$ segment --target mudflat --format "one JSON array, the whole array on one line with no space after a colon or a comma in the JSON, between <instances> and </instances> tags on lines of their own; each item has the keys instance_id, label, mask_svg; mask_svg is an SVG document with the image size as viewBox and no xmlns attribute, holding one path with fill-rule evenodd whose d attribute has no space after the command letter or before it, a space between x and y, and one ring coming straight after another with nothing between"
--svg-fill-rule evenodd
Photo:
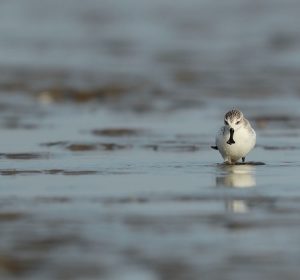
<instances>
[{"instance_id":1,"label":"mudflat","mask_svg":"<svg viewBox=\"0 0 300 280\"><path fill-rule=\"evenodd\" d=\"M261 3L245 1L148 1L142 0L108 1L50 0L4 1L0 7L0 216L0 279L128 279L132 280L223 279L299 279L299 258L300 164L299 33L300 19L298 15L300 4L288 0L283 2L265 1ZM248 155L246 164L224 165L218 152L211 149L218 129L223 123L223 114L234 107L241 108L257 132L257 147Z\"/></svg>"}]
</instances>

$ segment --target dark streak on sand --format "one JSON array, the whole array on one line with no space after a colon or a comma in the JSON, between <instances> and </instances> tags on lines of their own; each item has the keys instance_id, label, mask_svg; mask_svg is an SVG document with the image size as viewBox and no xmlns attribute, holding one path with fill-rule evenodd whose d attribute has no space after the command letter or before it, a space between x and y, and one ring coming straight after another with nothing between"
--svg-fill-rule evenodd
<instances>
[{"instance_id":1,"label":"dark streak on sand","mask_svg":"<svg viewBox=\"0 0 300 280\"><path fill-rule=\"evenodd\" d=\"M143 130L140 130L128 128L107 128L105 129L96 129L92 131L92 134L96 136L117 137L132 136L137 136L143 134Z\"/></svg>"},{"instance_id":2,"label":"dark streak on sand","mask_svg":"<svg viewBox=\"0 0 300 280\"><path fill-rule=\"evenodd\" d=\"M50 155L49 153L8 153L2 153L1 155L0 153L0 158L4 158L14 160L26 160L43 159L47 159L51 156Z\"/></svg>"},{"instance_id":3,"label":"dark streak on sand","mask_svg":"<svg viewBox=\"0 0 300 280\"><path fill-rule=\"evenodd\" d=\"M266 165L266 163L262 162L243 162L245 163L241 162L235 162L237 163L229 164L231 163L227 163L217 164L220 166L235 166L233 165L248 166L246 165L251 166L257 166Z\"/></svg>"}]
</instances>

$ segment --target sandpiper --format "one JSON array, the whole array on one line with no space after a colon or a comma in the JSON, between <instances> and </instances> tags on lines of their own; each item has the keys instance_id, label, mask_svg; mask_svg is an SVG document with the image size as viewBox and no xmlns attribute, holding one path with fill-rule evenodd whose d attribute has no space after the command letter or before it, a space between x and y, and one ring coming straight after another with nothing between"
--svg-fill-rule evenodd
<instances>
[{"instance_id":1,"label":"sandpiper","mask_svg":"<svg viewBox=\"0 0 300 280\"><path fill-rule=\"evenodd\" d=\"M219 131L216 136L216 146L212 146L212 148L219 151L223 158L225 163L234 164L241 158L244 163L247 154L252 150L255 145L256 141L256 134L254 130L251 126L248 120L244 117L242 112L236 109L233 109L225 114L224 120L224 124Z\"/></svg>"}]
</instances>

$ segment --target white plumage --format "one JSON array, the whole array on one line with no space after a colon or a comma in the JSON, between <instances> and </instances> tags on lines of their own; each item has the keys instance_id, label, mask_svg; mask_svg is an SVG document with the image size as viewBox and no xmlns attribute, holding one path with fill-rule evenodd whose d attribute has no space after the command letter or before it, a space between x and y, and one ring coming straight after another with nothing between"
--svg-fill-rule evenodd
<instances>
[{"instance_id":1,"label":"white plumage","mask_svg":"<svg viewBox=\"0 0 300 280\"><path fill-rule=\"evenodd\" d=\"M234 163L241 159L244 161L247 154L254 148L256 141L256 134L254 130L251 126L248 120L244 117L242 112L238 110L232 110L225 114L224 122L224 126L220 129L216 136L216 146L212 147L220 152L225 162L230 163Z\"/></svg>"}]
</instances>

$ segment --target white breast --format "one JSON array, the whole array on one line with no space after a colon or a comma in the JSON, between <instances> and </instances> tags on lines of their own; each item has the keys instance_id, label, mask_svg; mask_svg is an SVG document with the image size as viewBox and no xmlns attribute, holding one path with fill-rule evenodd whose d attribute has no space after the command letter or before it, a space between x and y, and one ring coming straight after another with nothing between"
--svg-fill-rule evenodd
<instances>
[{"instance_id":1,"label":"white breast","mask_svg":"<svg viewBox=\"0 0 300 280\"><path fill-rule=\"evenodd\" d=\"M241 128L234 133L234 137L235 144L230 145L226 143L229 139L230 135L229 131L226 127L222 127L217 135L216 140L216 144L221 154L225 161L233 162L237 161L243 157L244 157L252 150L255 145L256 141L256 136L255 132L251 127Z\"/></svg>"}]
</instances>

